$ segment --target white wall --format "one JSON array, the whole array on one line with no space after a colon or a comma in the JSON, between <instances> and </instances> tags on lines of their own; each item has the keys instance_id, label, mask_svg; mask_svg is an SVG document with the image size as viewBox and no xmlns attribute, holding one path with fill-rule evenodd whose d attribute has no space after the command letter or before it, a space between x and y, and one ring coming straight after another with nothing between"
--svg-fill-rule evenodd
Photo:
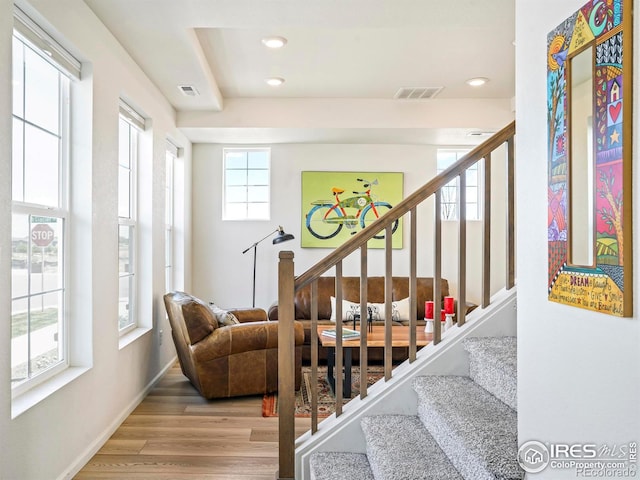
<instances>
[{"instance_id":1,"label":"white wall","mask_svg":"<svg viewBox=\"0 0 640 480\"><path fill-rule=\"evenodd\" d=\"M301 203L301 172L306 170L404 172L404 196L409 195L436 175L436 146L428 145L280 144L273 145L271 154L272 212L270 221L233 222L221 220L222 145L196 144L193 151L194 257L193 294L227 307L251 305L253 256L251 251L243 256L242 251L280 225L296 236L296 240L273 246L269 238L257 247L256 306L267 308L277 297L277 257L280 250L294 251L295 271L298 276L329 253L330 249L300 248L300 239L303 215ZM504 285L504 257L498 254L501 248L504 253L504 196L497 193L492 206L494 246L492 285L494 292ZM468 222L468 300L480 302L481 222ZM418 226L422 240L418 250L418 276L431 276L433 263L432 238L433 199L419 209ZM443 277L448 279L455 295L457 291L457 222L443 222ZM395 275L409 275L408 225L405 221L404 248L394 254L393 269ZM383 250L369 249L369 275L385 275ZM504 148L493 156L493 177L496 182L504 181ZM359 253L347 258L344 264L344 275L359 275Z\"/></svg>"},{"instance_id":2,"label":"white wall","mask_svg":"<svg viewBox=\"0 0 640 480\"><path fill-rule=\"evenodd\" d=\"M585 3L581 0L516 0L517 155L518 229L518 349L519 441L538 440L544 442L615 444L640 440L640 324L637 313L633 318L620 318L556 304L547 300L547 210L546 35ZM547 470L533 478L575 478L575 471ZM637 144L634 140L633 186L640 185ZM632 285L636 312L640 285L636 277ZM634 201L634 231L639 224L638 203ZM634 64L638 65L639 48L636 39ZM638 265L638 247L632 260ZM634 30L640 32L636 15ZM638 105L636 100L633 108L636 113Z\"/></svg>"},{"instance_id":3,"label":"white wall","mask_svg":"<svg viewBox=\"0 0 640 480\"><path fill-rule=\"evenodd\" d=\"M34 0L30 5L18 2L39 23L86 63L85 78L75 90L73 140L73 179L83 180L73 188L73 256L70 279L72 291L72 334L85 340L70 352L72 365L87 370L19 415L11 399L9 331L10 293L10 254L11 247L10 226L11 106L10 102L11 68L0 68L0 204L0 302L5 328L0 329L0 420L0 478L10 480L35 480L68 478L79 469L141 399L150 383L176 357L161 297L164 292L164 195L165 141L168 135L186 149L179 163L179 177L185 181L178 190L190 189L190 145L175 126L175 111L81 0ZM142 263L144 283L140 303L141 323L153 327L138 339L120 349L117 328L118 306L117 200L118 102L122 96L152 120L152 126L142 135L146 157L142 166L143 192L140 232L144 251ZM190 287L190 198L180 203L177 250L178 275L187 275L177 283ZM0 65L10 65L13 2L2 0L0 20ZM158 329L165 330L164 343L159 345Z\"/></svg>"}]
</instances>

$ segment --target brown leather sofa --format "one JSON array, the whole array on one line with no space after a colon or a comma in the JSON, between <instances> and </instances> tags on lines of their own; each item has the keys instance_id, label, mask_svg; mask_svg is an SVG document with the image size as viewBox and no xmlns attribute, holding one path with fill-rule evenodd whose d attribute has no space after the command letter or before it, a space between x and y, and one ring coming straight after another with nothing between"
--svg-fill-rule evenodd
<instances>
[{"instance_id":1,"label":"brown leather sofa","mask_svg":"<svg viewBox=\"0 0 640 480\"><path fill-rule=\"evenodd\" d=\"M208 399L275 392L278 388L278 322L268 322L266 312L262 309L238 309L229 311L235 317L229 325L222 325L209 305L194 296L181 292L171 292L163 296L180 365L183 373L203 396ZM295 336L295 388L299 390L301 379L301 353L304 335L302 325L296 322L294 326Z\"/></svg>"},{"instance_id":2,"label":"brown leather sofa","mask_svg":"<svg viewBox=\"0 0 640 480\"><path fill-rule=\"evenodd\" d=\"M294 299L295 313L295 319L304 325L304 346L302 356L304 364L310 363L311 313L311 285L307 285L296 292ZM335 277L320 277L318 281L318 325L329 325L335 323L330 320L332 309L330 297L335 295ZM419 325L424 325L424 315L425 301L433 299L433 278L417 277L417 319ZM367 303L384 303L384 277L369 277L367 283ZM360 302L360 277L343 277L342 282L343 299L352 302ZM392 277L392 301L397 302L409 297L409 277ZM408 349L402 348L393 348L393 361L402 361L408 357ZM382 361L382 348L369 348L368 357L373 362ZM449 293L449 287L447 279L441 279L441 302ZM278 306L275 304L270 307L268 314L270 320L278 320ZM399 324L408 324L408 318L400 318L393 322ZM326 352L320 346L319 355L321 359L326 358ZM353 355L355 364L359 354L356 348ZM384 324L384 322L374 320L374 324ZM345 326L351 326L351 322L344 322Z\"/></svg>"}]
</instances>

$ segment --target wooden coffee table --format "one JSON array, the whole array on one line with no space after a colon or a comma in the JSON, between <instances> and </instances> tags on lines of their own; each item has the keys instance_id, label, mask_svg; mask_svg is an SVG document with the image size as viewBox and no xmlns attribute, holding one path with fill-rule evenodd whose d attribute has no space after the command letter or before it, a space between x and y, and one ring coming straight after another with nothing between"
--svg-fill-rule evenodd
<instances>
[{"instance_id":1,"label":"wooden coffee table","mask_svg":"<svg viewBox=\"0 0 640 480\"><path fill-rule=\"evenodd\" d=\"M327 362L327 381L335 393L335 355L336 339L322 334L323 330L335 328L333 325L322 325L317 327L318 336L320 344L328 349ZM355 338L356 339L343 340L344 360L344 376L343 393L345 398L351 397L352 377L352 349L360 346L361 338ZM375 325L367 331L367 347L385 347L385 327L381 325ZM392 328L392 347L409 347L409 326L395 325ZM433 335L424 331L425 326L416 326L416 346L425 346L431 342ZM350 322L347 328L353 328ZM359 324L355 329L360 330Z\"/></svg>"}]
</instances>

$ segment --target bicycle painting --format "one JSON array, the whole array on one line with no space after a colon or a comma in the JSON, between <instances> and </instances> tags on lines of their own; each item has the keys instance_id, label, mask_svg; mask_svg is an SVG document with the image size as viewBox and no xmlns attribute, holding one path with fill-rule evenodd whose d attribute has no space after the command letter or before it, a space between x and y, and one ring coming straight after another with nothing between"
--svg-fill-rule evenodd
<instances>
[{"instance_id":1,"label":"bicycle painting","mask_svg":"<svg viewBox=\"0 0 640 480\"><path fill-rule=\"evenodd\" d=\"M392 172L379 173L363 172L302 172L302 226L301 247L316 247L335 248L392 209L395 204L402 200L403 190L403 174ZM392 224L392 248L402 248L401 220ZM369 243L370 248L384 248L386 231L379 231Z\"/></svg>"}]
</instances>

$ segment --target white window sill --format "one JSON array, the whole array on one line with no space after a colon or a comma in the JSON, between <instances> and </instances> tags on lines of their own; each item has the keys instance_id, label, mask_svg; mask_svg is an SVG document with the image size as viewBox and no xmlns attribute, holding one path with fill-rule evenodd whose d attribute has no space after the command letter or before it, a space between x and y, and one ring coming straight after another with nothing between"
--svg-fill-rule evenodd
<instances>
[{"instance_id":1,"label":"white window sill","mask_svg":"<svg viewBox=\"0 0 640 480\"><path fill-rule=\"evenodd\" d=\"M139 327L121 336L119 340L119 348L120 350L131 344L146 334L152 331L152 328L148 327Z\"/></svg>"},{"instance_id":2,"label":"white window sill","mask_svg":"<svg viewBox=\"0 0 640 480\"><path fill-rule=\"evenodd\" d=\"M12 399L11 408L11 418L14 419L71 382L91 369L87 367L69 367L53 377L49 380L42 383L34 387Z\"/></svg>"}]
</instances>

